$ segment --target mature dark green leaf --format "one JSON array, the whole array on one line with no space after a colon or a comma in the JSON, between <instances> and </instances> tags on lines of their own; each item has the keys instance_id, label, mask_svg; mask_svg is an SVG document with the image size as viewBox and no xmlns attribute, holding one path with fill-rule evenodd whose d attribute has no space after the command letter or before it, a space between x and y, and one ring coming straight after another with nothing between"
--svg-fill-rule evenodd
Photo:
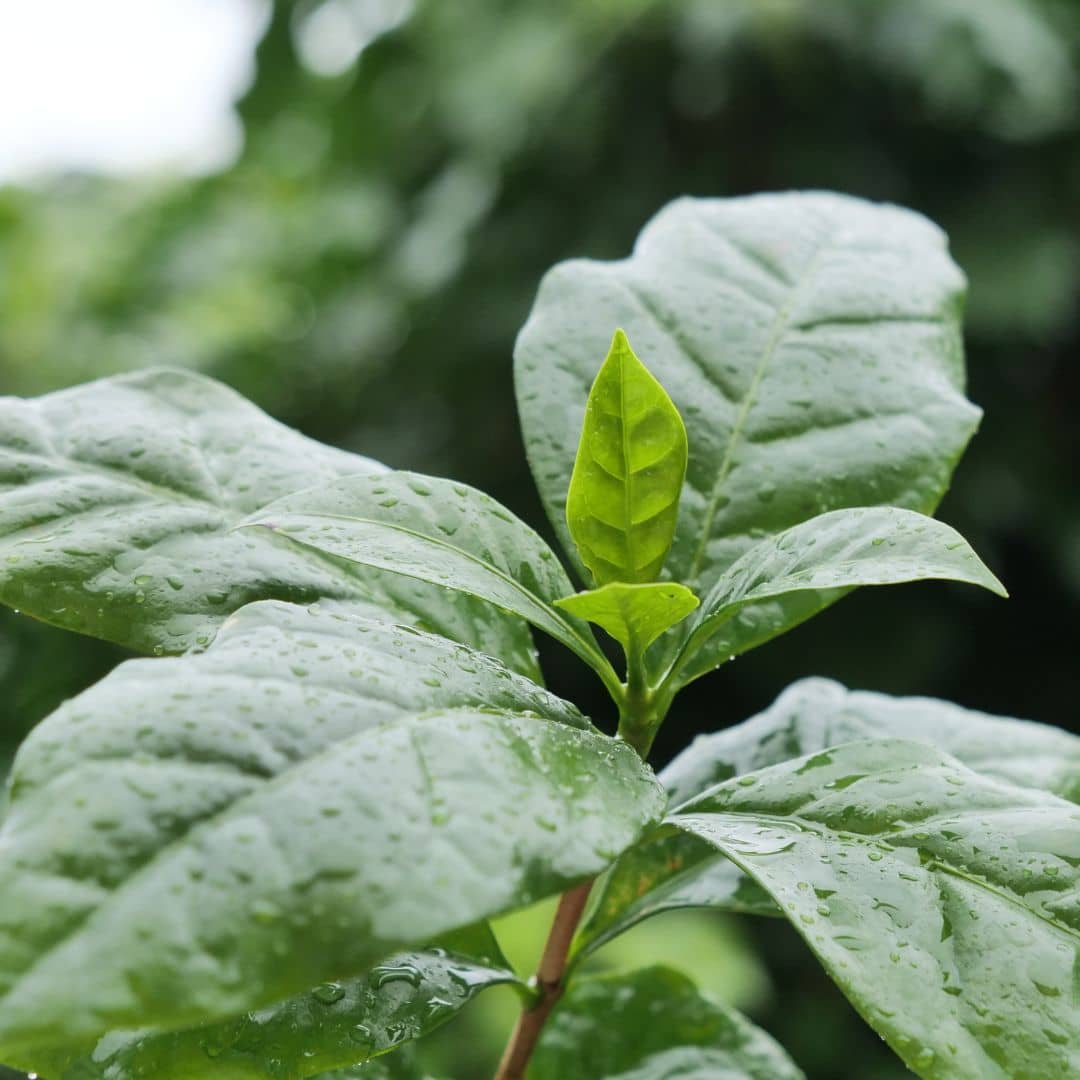
<instances>
[{"instance_id":1,"label":"mature dark green leaf","mask_svg":"<svg viewBox=\"0 0 1080 1080\"><path fill-rule=\"evenodd\" d=\"M379 475L386 468L372 460L320 445L275 422L231 390L210 379L184 371L152 370L99 381L32 400L0 399L0 601L53 624L103 638L146 652L175 653L208 641L221 621L241 605L268 597L307 603L324 597L373 601L393 611L397 618L472 644L529 674L537 671L527 628L486 606L372 571L349 570L304 550L282 547L263 535L228 531L242 518L284 495L346 475Z\"/></svg>"},{"instance_id":2,"label":"mature dark green leaf","mask_svg":"<svg viewBox=\"0 0 1080 1080\"><path fill-rule=\"evenodd\" d=\"M712 844L758 882L778 904L858 1010L918 1076L946 1080L1032 1080L1076 1074L1080 1068L1080 1005L1076 997L1080 946L1080 808L1053 795L982 776L923 743L882 740L850 743L725 782L682 808L671 822Z\"/></svg>"},{"instance_id":3,"label":"mature dark green leaf","mask_svg":"<svg viewBox=\"0 0 1080 1080\"><path fill-rule=\"evenodd\" d=\"M895 505L927 513L935 509L980 414L964 397L960 321L964 282L938 229L916 213L831 194L799 193L723 200L680 199L667 207L643 230L632 257L614 264L575 259L549 272L516 347L517 391L529 458L549 515L566 542L565 501L588 384L613 327L623 325L686 421L690 454L675 540L666 565L671 576L703 594L754 542L826 511L853 506ZM765 640L818 611L833 597L801 593L750 611L729 625L744 640Z\"/></svg>"},{"instance_id":4,"label":"mature dark green leaf","mask_svg":"<svg viewBox=\"0 0 1080 1080\"><path fill-rule=\"evenodd\" d=\"M276 1005L206 1027L162 1034L147 1032L106 1035L90 1059L79 1062L64 1073L64 1080L259 1080L300 1080L374 1059L405 1042L425 1035L451 1018L480 991L492 985L517 982L488 927L481 925L452 936L443 948L398 954L361 976L323 984Z\"/></svg>"},{"instance_id":5,"label":"mature dark green leaf","mask_svg":"<svg viewBox=\"0 0 1080 1080\"><path fill-rule=\"evenodd\" d=\"M614 687L618 681L586 625L553 609L553 602L573 591L566 573L546 543L530 528L484 492L449 480L402 472L388 472L377 475L352 477L285 498L249 517L243 531L272 532L285 545L318 552L346 562L399 574L478 598L525 619L566 645L594 668Z\"/></svg>"},{"instance_id":6,"label":"mature dark green leaf","mask_svg":"<svg viewBox=\"0 0 1080 1080\"><path fill-rule=\"evenodd\" d=\"M741 1015L702 996L689 978L667 967L652 967L627 974L576 979L546 1025L527 1075L530 1080L600 1080L617 1077L626 1080L803 1080L803 1074L774 1040Z\"/></svg>"},{"instance_id":7,"label":"mature dark green leaf","mask_svg":"<svg viewBox=\"0 0 1080 1080\"><path fill-rule=\"evenodd\" d=\"M597 624L621 644L628 658L634 663L662 633L689 615L699 604L698 598L685 586L668 582L653 582L645 584L612 583L556 601L554 605L577 617Z\"/></svg>"},{"instance_id":8,"label":"mature dark green leaf","mask_svg":"<svg viewBox=\"0 0 1080 1080\"><path fill-rule=\"evenodd\" d=\"M765 711L732 728L698 737L661 772L661 779L675 807L724 780L850 741L891 736L927 743L956 758L975 771L1080 802L1080 737L1054 727L1031 721L988 715L933 698L899 697L864 691L852 691L832 680L811 677L794 683Z\"/></svg>"},{"instance_id":9,"label":"mature dark green leaf","mask_svg":"<svg viewBox=\"0 0 1080 1080\"><path fill-rule=\"evenodd\" d=\"M723 781L853 740L894 736L924 742L954 756L975 771L1080 802L1080 737L1034 722L986 715L930 698L897 698L875 693L850 691L830 679L805 679L793 685L766 711L730 729L699 737L661 772L660 777L675 808ZM580 946L589 952L653 914L688 907L714 907L760 915L777 914L776 906L732 862L696 837L682 836L665 825L624 854L606 876L594 910L580 937Z\"/></svg>"},{"instance_id":10,"label":"mature dark green leaf","mask_svg":"<svg viewBox=\"0 0 1080 1080\"><path fill-rule=\"evenodd\" d=\"M825 591L869 585L886 585L933 578L959 581L982 586L1001 596L1007 595L1003 586L955 529L922 514L889 506L838 510L820 515L755 544L720 577L703 600L700 612L687 627L687 638L673 672L673 683L681 686L756 643L753 637L742 643L737 628L720 641L724 651L717 653L716 632L749 605L800 592Z\"/></svg>"},{"instance_id":11,"label":"mature dark green leaf","mask_svg":"<svg viewBox=\"0 0 1080 1080\"><path fill-rule=\"evenodd\" d=\"M547 893L603 868L662 808L661 790L630 749L599 735L570 707L491 659L439 638L369 620L264 603L239 612L207 652L168 660L130 662L39 725L16 757L9 808L0 831L0 1057L30 1066L51 1046L74 1049L107 1029L185 1027L267 1005L323 980L353 975L389 954ZM516 714L474 711L479 703L514 709ZM416 711L449 705L458 709L415 716Z\"/></svg>"},{"instance_id":12,"label":"mature dark green leaf","mask_svg":"<svg viewBox=\"0 0 1080 1080\"><path fill-rule=\"evenodd\" d=\"M599 587L612 582L645 583L657 579L674 538L680 496L687 465L687 436L681 417L665 391L634 353L622 330L616 330L605 360L588 395L583 426L566 497L567 526L581 558Z\"/></svg>"}]
</instances>

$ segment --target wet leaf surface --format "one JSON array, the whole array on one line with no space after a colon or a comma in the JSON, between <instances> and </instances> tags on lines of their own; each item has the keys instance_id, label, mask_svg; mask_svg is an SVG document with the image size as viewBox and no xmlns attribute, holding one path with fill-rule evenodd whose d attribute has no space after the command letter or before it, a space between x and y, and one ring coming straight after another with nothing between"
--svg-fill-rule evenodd
<instances>
[{"instance_id":1,"label":"wet leaf surface","mask_svg":"<svg viewBox=\"0 0 1080 1080\"><path fill-rule=\"evenodd\" d=\"M256 534L229 532L244 516L289 493L347 475L377 475L387 470L376 461L321 445L281 425L222 384L190 372L153 370L103 380L29 400L0 398L0 601L54 625L107 639L146 653L177 653L207 642L229 613L260 598L310 602L324 597L374 602L405 620L479 647L531 675L537 670L527 628L484 605L370 571L350 570Z\"/></svg>"},{"instance_id":2,"label":"wet leaf surface","mask_svg":"<svg viewBox=\"0 0 1080 1080\"><path fill-rule=\"evenodd\" d=\"M580 979L572 985L547 1024L528 1073L529 1080L600 1080L617 1077L627 1080L804 1080L802 1073L768 1034L753 1025L743 1016L704 997L687 977L666 967L653 967L627 974Z\"/></svg>"},{"instance_id":3,"label":"wet leaf surface","mask_svg":"<svg viewBox=\"0 0 1080 1080\"><path fill-rule=\"evenodd\" d=\"M390 472L372 477L354 477L283 499L250 517L241 532L274 535L284 547L315 551L341 561L397 574L475 598L522 617L560 641L597 670L607 673L611 670L586 624L553 608L554 601L573 591L567 575L552 551L532 529L482 491L449 480L404 472Z\"/></svg>"},{"instance_id":4,"label":"wet leaf surface","mask_svg":"<svg viewBox=\"0 0 1080 1080\"><path fill-rule=\"evenodd\" d=\"M614 263L572 259L548 273L515 350L517 392L529 460L550 517L572 551L563 517L587 389L614 328L621 325L682 414L689 440L689 460L667 573L702 594L755 542L829 510L887 504L930 513L946 489L953 467L978 422L979 411L965 399L960 319L965 280L947 253L944 234L921 216L898 208L820 192L727 199L680 199L668 205L644 228L630 257ZM748 609L729 624L732 640L762 642L817 612L833 597L801 593ZM731 655L733 648L717 640L717 656Z\"/></svg>"},{"instance_id":5,"label":"wet leaf surface","mask_svg":"<svg viewBox=\"0 0 1080 1080\"><path fill-rule=\"evenodd\" d=\"M981 586L1001 596L1007 595L1002 585L954 529L925 515L890 507L841 509L811 519L754 545L721 575L686 628L688 639L676 664L675 682L681 686L758 643L755 637L740 639L738 627L725 630L740 613L757 604L767 603L800 593L885 585L928 579L953 580Z\"/></svg>"},{"instance_id":6,"label":"wet leaf surface","mask_svg":"<svg viewBox=\"0 0 1080 1080\"><path fill-rule=\"evenodd\" d=\"M395 955L365 974L351 979L325 982L284 1002L235 1019L192 1030L169 1033L108 1034L90 1057L65 1071L63 1080L264 1080L299 1080L325 1074L327 1069L372 1062L377 1075L379 1066L395 1064L397 1056L380 1056L406 1042L422 1037L456 1015L483 988L517 981L487 926L478 926L452 936L445 947Z\"/></svg>"},{"instance_id":7,"label":"wet leaf surface","mask_svg":"<svg viewBox=\"0 0 1080 1080\"><path fill-rule=\"evenodd\" d=\"M771 766L855 740L896 736L924 742L958 759L974 771L1080 802L1080 738L1047 725L979 713L940 700L853 691L827 679L811 678L792 684L769 709L737 726L697 738L661 772L660 778L676 808L717 784ZM683 835L664 825L627 851L604 878L598 901L578 944L588 952L652 915L688 907L711 907L758 915L778 915L776 905L739 867L696 836Z\"/></svg>"},{"instance_id":8,"label":"wet leaf surface","mask_svg":"<svg viewBox=\"0 0 1080 1080\"><path fill-rule=\"evenodd\" d=\"M917 1075L928 1078L1033 1080L1074 1074L1080 1067L1080 1014L1076 994L1080 949L1080 808L1053 795L980 775L923 743L883 740L850 743L725 782L682 808L671 822L713 845L750 875L777 903L854 1005Z\"/></svg>"},{"instance_id":9,"label":"wet leaf surface","mask_svg":"<svg viewBox=\"0 0 1080 1080\"><path fill-rule=\"evenodd\" d=\"M67 1041L79 1052L104 1031L134 1027L180 1028L258 1008L326 981L358 974L388 955L556 891L601 869L662 811L662 792L628 747L596 734L574 709L492 660L440 638L375 621L269 603L245 609L206 652L175 659L130 662L42 723L20 751L14 769L10 804L0 831L0 1055L34 1068L37 1054ZM478 701L515 712L477 711Z\"/></svg>"}]
</instances>

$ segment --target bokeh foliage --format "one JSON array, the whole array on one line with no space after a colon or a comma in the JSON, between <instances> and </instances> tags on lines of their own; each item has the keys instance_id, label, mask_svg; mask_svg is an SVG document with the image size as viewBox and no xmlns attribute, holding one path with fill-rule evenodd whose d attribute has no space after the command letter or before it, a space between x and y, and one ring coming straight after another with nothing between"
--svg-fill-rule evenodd
<instances>
[{"instance_id":1,"label":"bokeh foliage","mask_svg":"<svg viewBox=\"0 0 1080 1080\"><path fill-rule=\"evenodd\" d=\"M820 187L912 205L944 226L972 283L967 322L970 392L987 416L942 511L1003 577L1014 598L1003 606L973 591L919 587L855 596L805 630L744 659L694 694L665 731L661 758L698 730L712 730L761 708L795 677L820 673L884 691L931 693L992 711L1044 719L1074 729L1075 618L1080 604L1079 374L1080 295L1080 8L1067 0L662 0L418 0L313 0L272 5L252 87L240 104L247 145L232 170L201 180L65 177L33 189L0 189L0 391L29 395L151 363L193 367L224 380L306 434L406 467L457 477L486 488L537 526L544 523L522 456L511 389L510 350L544 269L566 256L623 257L645 219L673 196ZM778 989L760 1016L813 1077L901 1075L791 939L770 922L757 929ZM0 757L47 711L114 665L122 652L6 613L0 621L0 682L5 698ZM304 61L305 32L329 4L365 29L370 42L340 75L319 75ZM546 652L552 684L609 720L577 665Z\"/></svg>"}]
</instances>

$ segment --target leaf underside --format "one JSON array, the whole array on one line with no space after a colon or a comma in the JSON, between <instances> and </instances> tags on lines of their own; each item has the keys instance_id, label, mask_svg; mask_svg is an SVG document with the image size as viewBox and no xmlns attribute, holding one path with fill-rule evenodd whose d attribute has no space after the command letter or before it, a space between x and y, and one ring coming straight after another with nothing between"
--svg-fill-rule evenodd
<instances>
[{"instance_id":1,"label":"leaf underside","mask_svg":"<svg viewBox=\"0 0 1080 1080\"><path fill-rule=\"evenodd\" d=\"M557 600L555 606L581 619L597 624L621 644L628 657L637 658L665 631L689 615L699 604L698 598L684 586L666 581L638 585L614 583Z\"/></svg>"}]
</instances>

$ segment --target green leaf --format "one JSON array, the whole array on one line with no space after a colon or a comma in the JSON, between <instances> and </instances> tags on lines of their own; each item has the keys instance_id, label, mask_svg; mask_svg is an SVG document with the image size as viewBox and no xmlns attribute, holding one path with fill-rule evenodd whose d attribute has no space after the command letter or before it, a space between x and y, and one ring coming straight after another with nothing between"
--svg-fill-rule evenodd
<instances>
[{"instance_id":1,"label":"green leaf","mask_svg":"<svg viewBox=\"0 0 1080 1080\"><path fill-rule=\"evenodd\" d=\"M857 586L894 584L932 578L959 581L982 586L1001 596L1008 596L1004 588L955 529L924 515L897 508L873 507L839 510L820 515L754 545L724 573L706 595L699 614L687 628L687 637L671 674L676 687L714 669L720 663L757 643L753 637L741 642L738 627L722 639L724 653L718 653L712 637L746 606L795 593L846 589Z\"/></svg>"},{"instance_id":2,"label":"green leaf","mask_svg":"<svg viewBox=\"0 0 1080 1080\"><path fill-rule=\"evenodd\" d=\"M399 1048L391 1053L375 1059L362 1065L321 1074L316 1080L432 1080L418 1065L414 1054L408 1052L408 1048Z\"/></svg>"},{"instance_id":3,"label":"green leaf","mask_svg":"<svg viewBox=\"0 0 1080 1080\"><path fill-rule=\"evenodd\" d=\"M851 743L726 782L681 809L671 822L715 846L759 883L782 909L853 1004L918 1076L945 1080L984 1080L988 1077L1036 1078L1074 1075L1080 1068L1080 1006L1077 1001L1077 958L1080 953L1080 808L1057 797L980 775L923 743L884 740Z\"/></svg>"},{"instance_id":4,"label":"green leaf","mask_svg":"<svg viewBox=\"0 0 1080 1080\"><path fill-rule=\"evenodd\" d=\"M380 463L318 444L277 423L234 392L208 378L182 371L151 370L99 381L32 400L0 398L0 601L54 625L114 641L142 652L175 653L206 642L229 613L252 601L271 598L308 603L325 597L372 602L393 612L396 618L471 644L532 676L537 670L528 629L485 605L370 571L347 570L304 550L285 548L258 534L229 532L245 516L286 494L349 474L375 475L387 471Z\"/></svg>"},{"instance_id":5,"label":"green leaf","mask_svg":"<svg viewBox=\"0 0 1080 1080\"><path fill-rule=\"evenodd\" d=\"M1031 721L985 714L929 697L899 697L864 691L852 691L832 680L811 677L794 683L765 711L727 730L698 737L659 774L676 808L722 781L850 741L894 736L925 743L956 758L975 771L1080 803L1080 737L1052 726Z\"/></svg>"},{"instance_id":6,"label":"green leaf","mask_svg":"<svg viewBox=\"0 0 1080 1080\"><path fill-rule=\"evenodd\" d=\"M490 658L438 637L357 617L263 602L237 614L206 652L173 659L131 661L37 726L16 757L8 810L0 828L0 1057L33 1068L50 1046L79 1051L107 1029L188 1027L264 1006L323 981L357 974L394 951L436 940L448 931L547 894L600 870L661 811L661 789L629 748L594 733L575 710ZM482 702L517 714L475 711ZM209 961L224 949L230 962Z\"/></svg>"},{"instance_id":7,"label":"green leaf","mask_svg":"<svg viewBox=\"0 0 1080 1080\"><path fill-rule=\"evenodd\" d=\"M623 331L616 330L605 360L591 388L585 407L585 416L566 499L566 523L582 562L590 569L597 586L617 582L642 584L657 579L674 537L680 496L687 465L687 438L682 419L667 394L634 353Z\"/></svg>"},{"instance_id":8,"label":"green leaf","mask_svg":"<svg viewBox=\"0 0 1080 1080\"><path fill-rule=\"evenodd\" d=\"M687 977L667 967L654 967L627 974L575 979L545 1027L527 1075L530 1080L599 1080L617 1076L623 1080L671 1080L675 1077L699 1080L803 1080L803 1075L774 1040L741 1015L702 996Z\"/></svg>"},{"instance_id":9,"label":"green leaf","mask_svg":"<svg viewBox=\"0 0 1080 1080\"><path fill-rule=\"evenodd\" d=\"M555 606L577 617L597 624L622 645L629 662L642 656L647 648L665 631L688 616L699 604L698 598L685 586L667 582L654 582L646 584L631 584L613 583L555 601Z\"/></svg>"},{"instance_id":10,"label":"green leaf","mask_svg":"<svg viewBox=\"0 0 1080 1080\"><path fill-rule=\"evenodd\" d=\"M586 625L553 609L554 602L572 590L568 577L551 550L537 534L484 492L452 481L405 472L390 472L371 477L357 476L288 497L252 516L243 526L244 532L271 532L288 546L316 552L350 563L399 574L477 598L531 622L571 649L615 688L619 682Z\"/></svg>"},{"instance_id":11,"label":"green leaf","mask_svg":"<svg viewBox=\"0 0 1080 1080\"><path fill-rule=\"evenodd\" d=\"M64 1080L259 1080L304 1080L327 1071L370 1061L405 1042L423 1037L453 1017L481 990L502 983L518 983L488 927L481 925L454 936L445 947L395 955L360 977L323 983L311 990L270 1007L206 1027L162 1034L153 1032L113 1033L101 1040L92 1057L74 1065L63 1074Z\"/></svg>"},{"instance_id":12,"label":"green leaf","mask_svg":"<svg viewBox=\"0 0 1080 1080\"><path fill-rule=\"evenodd\" d=\"M702 840L666 825L651 832L621 856L603 878L589 915L576 940L574 956L580 960L645 920L665 912L695 908L718 908L732 912L767 917L781 916L781 912L764 891L735 865Z\"/></svg>"},{"instance_id":13,"label":"green leaf","mask_svg":"<svg viewBox=\"0 0 1080 1080\"><path fill-rule=\"evenodd\" d=\"M675 808L719 783L807 754L816 754L848 741L898 735L936 747L978 772L1080 802L1080 737L1050 726L1022 720L990 716L930 698L898 698L876 693L850 691L834 681L816 678L797 681L766 711L732 728L698 737L659 774ZM779 914L773 902L730 861L701 840L663 826L625 852L605 876L592 912L579 937L578 947L587 954L652 915L683 908L712 907L758 915Z\"/></svg>"},{"instance_id":14,"label":"green leaf","mask_svg":"<svg viewBox=\"0 0 1080 1080\"><path fill-rule=\"evenodd\" d=\"M680 199L663 209L643 230L631 257L615 263L573 259L548 273L515 349L517 391L529 461L550 517L570 551L563 512L584 410L583 394L613 326L623 326L686 420L689 456L675 539L665 571L701 595L754 543L823 512L847 507L892 505L928 513L936 507L981 413L965 399L960 321L964 278L948 255L943 233L921 216L898 208L825 193L794 193L731 199ZM800 592L754 613L761 641L816 613L834 597Z\"/></svg>"}]
</instances>

